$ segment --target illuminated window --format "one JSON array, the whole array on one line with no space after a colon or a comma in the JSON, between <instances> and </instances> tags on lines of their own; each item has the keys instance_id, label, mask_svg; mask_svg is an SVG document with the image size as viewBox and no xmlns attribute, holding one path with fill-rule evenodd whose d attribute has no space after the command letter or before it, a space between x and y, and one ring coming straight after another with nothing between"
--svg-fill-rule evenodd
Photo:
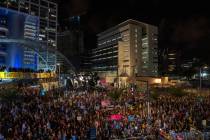
<instances>
[{"instance_id":1,"label":"illuminated window","mask_svg":"<svg viewBox=\"0 0 210 140\"><path fill-rule=\"evenodd\" d=\"M168 58L171 60L177 59L175 58Z\"/></svg>"}]
</instances>

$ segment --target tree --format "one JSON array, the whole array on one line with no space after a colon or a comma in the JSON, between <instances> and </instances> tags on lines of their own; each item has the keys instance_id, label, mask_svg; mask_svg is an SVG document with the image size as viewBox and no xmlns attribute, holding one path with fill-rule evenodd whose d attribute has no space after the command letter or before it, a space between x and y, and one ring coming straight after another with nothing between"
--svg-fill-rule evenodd
<instances>
[{"instance_id":1,"label":"tree","mask_svg":"<svg viewBox=\"0 0 210 140\"><path fill-rule=\"evenodd\" d=\"M118 89L114 89L114 90L108 93L108 96L112 98L114 100L118 100L123 92L122 90Z\"/></svg>"},{"instance_id":2,"label":"tree","mask_svg":"<svg viewBox=\"0 0 210 140\"><path fill-rule=\"evenodd\" d=\"M196 69L194 68L190 68L186 70L185 69L182 73L182 76L186 76L187 80L189 80L193 77L192 76L196 74Z\"/></svg>"}]
</instances>

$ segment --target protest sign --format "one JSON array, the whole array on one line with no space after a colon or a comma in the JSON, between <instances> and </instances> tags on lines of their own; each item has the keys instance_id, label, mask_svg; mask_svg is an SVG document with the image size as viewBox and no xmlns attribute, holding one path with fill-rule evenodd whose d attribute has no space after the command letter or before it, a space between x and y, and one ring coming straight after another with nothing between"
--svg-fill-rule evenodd
<instances>
[{"instance_id":1,"label":"protest sign","mask_svg":"<svg viewBox=\"0 0 210 140\"><path fill-rule=\"evenodd\" d=\"M121 120L123 116L119 114L113 114L115 115L111 115L109 119L112 120Z\"/></svg>"},{"instance_id":2,"label":"protest sign","mask_svg":"<svg viewBox=\"0 0 210 140\"><path fill-rule=\"evenodd\" d=\"M110 105L110 101L108 100L103 100L102 102L101 100L101 105L102 107L106 107Z\"/></svg>"},{"instance_id":3,"label":"protest sign","mask_svg":"<svg viewBox=\"0 0 210 140\"><path fill-rule=\"evenodd\" d=\"M77 120L80 121L82 120L82 117L81 116L77 116Z\"/></svg>"}]
</instances>

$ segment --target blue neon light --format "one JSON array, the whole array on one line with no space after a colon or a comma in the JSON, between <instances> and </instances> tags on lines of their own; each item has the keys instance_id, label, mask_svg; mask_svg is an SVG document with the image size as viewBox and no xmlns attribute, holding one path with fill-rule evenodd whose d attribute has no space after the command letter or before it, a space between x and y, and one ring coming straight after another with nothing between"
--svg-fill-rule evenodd
<instances>
[{"instance_id":1,"label":"blue neon light","mask_svg":"<svg viewBox=\"0 0 210 140\"><path fill-rule=\"evenodd\" d=\"M29 38L34 40L38 40L39 26L39 18L35 16L33 16L23 13L5 8L0 7L0 20L7 20L6 23L7 24L1 25L0 23L0 27L3 27L8 29L7 38L13 38L20 39ZM3 56L1 56L1 65L5 65L9 67L22 68L26 68L37 69L37 63L38 59L37 55L35 55L29 58L27 58L23 55L26 53L24 48L19 46L21 44L8 44L4 46L6 49L4 50L7 55ZM30 63L24 63L24 60L27 59L31 60ZM32 26L31 31L27 31L30 30L29 26ZM32 30L32 33L28 35L27 33L30 33Z\"/></svg>"}]
</instances>

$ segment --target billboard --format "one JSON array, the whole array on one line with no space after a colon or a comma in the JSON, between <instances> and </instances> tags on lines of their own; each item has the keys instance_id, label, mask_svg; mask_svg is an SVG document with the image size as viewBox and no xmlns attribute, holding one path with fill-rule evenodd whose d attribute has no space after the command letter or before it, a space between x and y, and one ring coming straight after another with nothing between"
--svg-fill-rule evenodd
<instances>
[{"instance_id":1,"label":"billboard","mask_svg":"<svg viewBox=\"0 0 210 140\"><path fill-rule=\"evenodd\" d=\"M0 33L1 33L0 37L12 38L15 39L25 39L38 40L39 30L39 19L38 17L12 10L5 8L0 7ZM3 53L0 53L0 65L5 65L9 67L18 68L27 68L36 69L37 67L37 56L34 51L19 46L24 44L1 44L0 47L0 51Z\"/></svg>"},{"instance_id":2,"label":"billboard","mask_svg":"<svg viewBox=\"0 0 210 140\"><path fill-rule=\"evenodd\" d=\"M56 74L54 73L45 73L47 72L43 73L38 73L22 72L0 72L0 79L36 79L36 78L40 79L55 78L56 76Z\"/></svg>"}]
</instances>

